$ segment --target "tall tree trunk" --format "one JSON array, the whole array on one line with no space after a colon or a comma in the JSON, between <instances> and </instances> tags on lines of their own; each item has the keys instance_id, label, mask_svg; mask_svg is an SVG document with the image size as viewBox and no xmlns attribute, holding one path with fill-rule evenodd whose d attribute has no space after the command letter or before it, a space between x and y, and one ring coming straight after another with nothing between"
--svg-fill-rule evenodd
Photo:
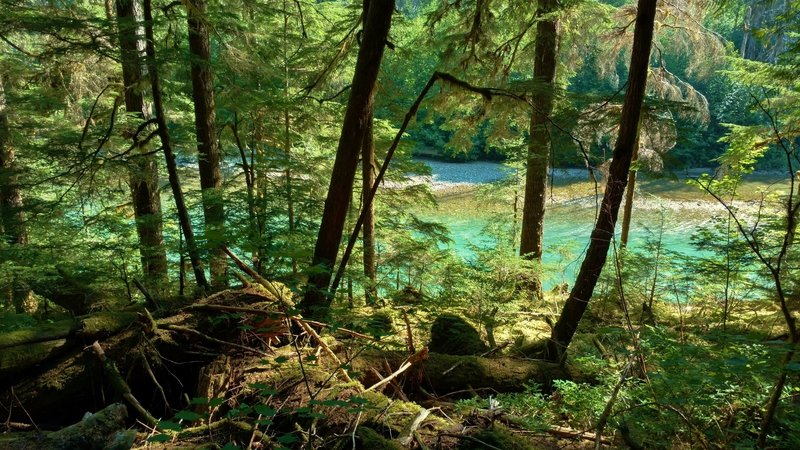
<instances>
[{"instance_id":1,"label":"tall tree trunk","mask_svg":"<svg viewBox=\"0 0 800 450\"><path fill-rule=\"evenodd\" d=\"M6 100L4 81L0 73L0 235L4 236L7 244L22 246L28 244L28 236L25 221L23 198L19 184L19 171L16 162L16 154L12 142ZM25 305L31 294L30 288L15 279L11 287L11 298L16 312L21 313L25 311Z\"/></svg>"},{"instance_id":2,"label":"tall tree trunk","mask_svg":"<svg viewBox=\"0 0 800 450\"><path fill-rule=\"evenodd\" d=\"M362 201L367 209L362 230L363 254L363 265L366 282L365 291L365 300L368 305L374 305L377 300L377 284L376 267L374 201L366 204L365 200L375 181L374 158L373 121L373 110L368 113L367 125L362 145Z\"/></svg>"},{"instance_id":3,"label":"tall tree trunk","mask_svg":"<svg viewBox=\"0 0 800 450\"><path fill-rule=\"evenodd\" d=\"M558 19L551 16L557 9L557 0L543 0L538 3L536 15L541 18L537 25L534 67L534 79L536 83L534 88L533 105L530 122L524 202L520 246L520 256L541 262L548 164L551 151L551 136L547 125L553 110L554 86L557 62L558 32ZM537 269L531 288L535 298L542 299L541 274Z\"/></svg>"},{"instance_id":4,"label":"tall tree trunk","mask_svg":"<svg viewBox=\"0 0 800 450\"><path fill-rule=\"evenodd\" d=\"M620 248L626 248L628 243L629 234L632 215L632 211L635 194L635 189L637 177L637 170L633 167L629 172L627 185L625 193L625 203L622 220L620 238ZM639 139L637 138L632 157L632 165L638 160L639 147Z\"/></svg>"},{"instance_id":5,"label":"tall tree trunk","mask_svg":"<svg viewBox=\"0 0 800 450\"><path fill-rule=\"evenodd\" d=\"M191 63L191 73L198 155L200 179L205 225L205 235L210 255L210 269L212 288L217 289L227 288L227 259L223 249L225 242L224 207L220 165L221 155L216 133L215 98L211 65L209 31L206 15L207 5L206 0L187 0L188 35Z\"/></svg>"},{"instance_id":6,"label":"tall tree trunk","mask_svg":"<svg viewBox=\"0 0 800 450\"><path fill-rule=\"evenodd\" d=\"M570 343L592 296L594 288L604 266L625 188L637 137L637 132L646 85L657 0L639 0L634 35L627 90L624 101L620 125L603 199L586 254L573 288L553 329L547 348L547 358L554 361L560 360Z\"/></svg>"},{"instance_id":7,"label":"tall tree trunk","mask_svg":"<svg viewBox=\"0 0 800 450\"><path fill-rule=\"evenodd\" d=\"M150 287L157 287L167 280L167 261L162 229L162 216L159 189L159 178L156 154L149 154L146 146L138 146L139 154L133 157L129 169L130 186L139 242L139 247L143 272L147 276ZM121 61L125 91L125 101L126 111L143 121L150 119L150 106L146 104L140 84L148 78L144 63L145 44L141 23L141 11L137 0L117 0L116 5Z\"/></svg>"},{"instance_id":8,"label":"tall tree trunk","mask_svg":"<svg viewBox=\"0 0 800 450\"><path fill-rule=\"evenodd\" d=\"M284 117L284 142L286 162L285 175L287 208L289 239L290 246L294 246L294 237L296 229L296 223L292 184L292 168L293 164L292 155L291 124L291 120L289 106L291 104L290 97L289 45L288 36L289 14L287 8L288 0L284 0L283 5L283 42L284 78L284 98L285 102ZM291 257L292 272L296 279L299 271L298 259L294 251Z\"/></svg>"},{"instance_id":9,"label":"tall tree trunk","mask_svg":"<svg viewBox=\"0 0 800 450\"><path fill-rule=\"evenodd\" d=\"M196 281L201 289L209 288L194 237L192 226L184 198L177 170L177 166L166 121L155 53L152 11L151 0L143 0L146 38L146 61L150 79L159 137L162 144L169 176L169 180L176 206L180 225L183 232Z\"/></svg>"},{"instance_id":10,"label":"tall tree trunk","mask_svg":"<svg viewBox=\"0 0 800 450\"><path fill-rule=\"evenodd\" d=\"M353 79L332 174L312 262L313 272L309 278L308 287L301 305L304 312L321 316L326 315L331 301L328 291L334 265L337 257L351 194L369 112L372 110L374 91L394 8L394 0L371 0L365 2L364 27Z\"/></svg>"}]
</instances>

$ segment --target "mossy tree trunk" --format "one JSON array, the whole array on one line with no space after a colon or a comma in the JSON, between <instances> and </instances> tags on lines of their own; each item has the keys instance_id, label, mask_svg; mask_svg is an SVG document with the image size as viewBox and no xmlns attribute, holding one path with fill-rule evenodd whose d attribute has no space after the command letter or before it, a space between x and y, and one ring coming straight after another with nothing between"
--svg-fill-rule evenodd
<instances>
[{"instance_id":1,"label":"mossy tree trunk","mask_svg":"<svg viewBox=\"0 0 800 450\"><path fill-rule=\"evenodd\" d=\"M374 119L373 112L370 111L362 145L362 197L363 207L367 208L362 231L363 253L363 265L366 285L365 290L365 300L368 305L374 305L377 300L377 285L375 239L375 229L374 202L365 202L366 197L375 182L373 124Z\"/></svg>"},{"instance_id":2,"label":"mossy tree trunk","mask_svg":"<svg viewBox=\"0 0 800 450\"><path fill-rule=\"evenodd\" d=\"M4 80L0 73L0 236L4 237L5 241L12 246L25 246L28 242L28 236L25 221L24 207L22 193L19 183L19 169L16 159L16 153L13 145L7 107ZM12 282L10 295L15 311L19 313L25 312L25 306L31 295L30 289L22 282L16 280Z\"/></svg>"},{"instance_id":3,"label":"mossy tree trunk","mask_svg":"<svg viewBox=\"0 0 800 450\"><path fill-rule=\"evenodd\" d=\"M190 54L192 87L198 155L198 159L203 208L205 223L205 233L206 243L210 254L209 260L212 288L223 289L227 286L227 259L223 249L225 242L225 219L220 165L221 159L220 148L216 133L215 98L211 63L209 29L207 21L207 0L190 0L186 2L188 23L188 35Z\"/></svg>"},{"instance_id":4,"label":"mossy tree trunk","mask_svg":"<svg viewBox=\"0 0 800 450\"><path fill-rule=\"evenodd\" d=\"M544 220L548 165L550 158L552 141L548 124L553 110L554 96L554 85L557 63L558 35L558 19L553 16L558 6L556 0L543 0L538 3L536 14L539 18L536 35L534 69L534 80L533 109L530 120L525 189L520 245L520 256L541 262L543 242L543 224ZM535 298L542 299L541 275L537 271L531 287Z\"/></svg>"},{"instance_id":5,"label":"mossy tree trunk","mask_svg":"<svg viewBox=\"0 0 800 450\"><path fill-rule=\"evenodd\" d=\"M180 225L184 236L197 285L203 289L208 287L202 263L196 243L192 226L185 202L177 169L177 165L166 120L156 60L151 0L143 0L146 41L146 56L147 68L150 79L158 131L164 153L169 176L169 180L176 206Z\"/></svg>"},{"instance_id":6,"label":"mossy tree trunk","mask_svg":"<svg viewBox=\"0 0 800 450\"><path fill-rule=\"evenodd\" d=\"M139 242L139 247L143 272L147 276L146 283L150 288L159 286L167 280L167 259L164 245L158 169L156 155L149 152L146 146L138 145L138 154L131 158L129 169L130 186ZM144 59L145 45L141 20L142 12L138 0L117 0L116 5L121 62L125 91L124 99L127 113L142 121L150 119L150 107L145 101L142 84L147 81ZM133 135L134 130L126 130L126 134ZM134 136L134 144L139 141Z\"/></svg>"}]
</instances>

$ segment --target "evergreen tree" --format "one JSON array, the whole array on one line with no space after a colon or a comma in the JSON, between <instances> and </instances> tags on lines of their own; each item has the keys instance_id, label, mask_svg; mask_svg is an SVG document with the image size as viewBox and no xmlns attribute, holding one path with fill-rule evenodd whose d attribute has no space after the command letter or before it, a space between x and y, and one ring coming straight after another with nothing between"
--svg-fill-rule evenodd
<instances>
[{"instance_id":1,"label":"evergreen tree","mask_svg":"<svg viewBox=\"0 0 800 450\"><path fill-rule=\"evenodd\" d=\"M117 0L116 5L119 40L124 87L125 109L137 121L136 126L125 131L126 135L132 136L133 144L138 153L129 161L130 185L139 242L143 273L147 276L147 282L152 286L157 286L167 281L167 261L162 230L161 203L158 168L156 156L146 145L141 144L137 128L150 119L150 106L145 102L143 85L147 84L148 77L145 69L144 56L145 46L141 20L142 12L137 0Z\"/></svg>"},{"instance_id":2,"label":"evergreen tree","mask_svg":"<svg viewBox=\"0 0 800 450\"><path fill-rule=\"evenodd\" d=\"M225 219L222 186L222 178L220 169L221 155L216 127L215 97L211 59L208 17L206 0L195 0L187 2L187 12L192 86L200 179L206 228L205 235L210 254L210 267L212 288L221 289L227 286L227 260L223 248L225 244Z\"/></svg>"},{"instance_id":3,"label":"evergreen tree","mask_svg":"<svg viewBox=\"0 0 800 450\"><path fill-rule=\"evenodd\" d=\"M365 3L363 34L359 51L338 147L312 262L314 272L309 276L309 285L301 305L304 311L316 315L326 315L331 300L328 290L346 219L346 214L352 193L355 174L369 116L374 100L374 92L381 60L386 45L394 7L394 0L371 0Z\"/></svg>"},{"instance_id":4,"label":"evergreen tree","mask_svg":"<svg viewBox=\"0 0 800 450\"><path fill-rule=\"evenodd\" d=\"M625 188L638 132L638 128L647 82L657 0L639 0L635 24L628 81L614 154L598 216L585 257L571 292L553 329L547 348L547 358L553 361L560 361L571 341L590 300L605 263L616 223L619 209Z\"/></svg>"}]
</instances>

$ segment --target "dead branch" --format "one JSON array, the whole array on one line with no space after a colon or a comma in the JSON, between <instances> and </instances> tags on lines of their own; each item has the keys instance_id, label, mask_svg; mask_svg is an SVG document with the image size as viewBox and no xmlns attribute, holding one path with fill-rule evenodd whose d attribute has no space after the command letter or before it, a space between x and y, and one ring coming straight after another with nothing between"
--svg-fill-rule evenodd
<instances>
[{"instance_id":1,"label":"dead branch","mask_svg":"<svg viewBox=\"0 0 800 450\"><path fill-rule=\"evenodd\" d=\"M386 384L404 372L417 362L423 361L428 358L428 347L424 347L420 351L411 356L404 362L401 365L395 372L372 386L366 389L366 391L374 390Z\"/></svg>"}]
</instances>

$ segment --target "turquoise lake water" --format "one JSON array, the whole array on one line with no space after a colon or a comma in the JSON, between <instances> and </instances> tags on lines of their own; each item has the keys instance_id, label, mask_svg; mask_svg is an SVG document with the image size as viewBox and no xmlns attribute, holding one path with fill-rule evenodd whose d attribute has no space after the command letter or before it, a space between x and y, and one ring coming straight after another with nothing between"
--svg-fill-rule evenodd
<instances>
[{"instance_id":1,"label":"turquoise lake water","mask_svg":"<svg viewBox=\"0 0 800 450\"><path fill-rule=\"evenodd\" d=\"M595 203L592 199L548 205L545 218L543 266L546 288L562 282L572 283L582 260L583 253L588 244L595 217ZM647 205L641 208L634 207L629 246L632 250L645 248L647 241L661 239L662 250L686 256L702 255L691 243L691 236L700 227L709 224L708 214L685 208L668 201L662 203L656 198L649 197L640 201ZM422 214L425 219L438 221L449 229L452 241L451 248L465 259L475 258L474 247L489 248L494 247L494 240L483 232L490 219L484 216L462 211L451 211L447 213ZM504 176L503 166L491 163L455 163L428 162L433 171L433 182L446 183L482 183L494 181ZM618 223L617 235L619 239L619 227Z\"/></svg>"}]
</instances>

